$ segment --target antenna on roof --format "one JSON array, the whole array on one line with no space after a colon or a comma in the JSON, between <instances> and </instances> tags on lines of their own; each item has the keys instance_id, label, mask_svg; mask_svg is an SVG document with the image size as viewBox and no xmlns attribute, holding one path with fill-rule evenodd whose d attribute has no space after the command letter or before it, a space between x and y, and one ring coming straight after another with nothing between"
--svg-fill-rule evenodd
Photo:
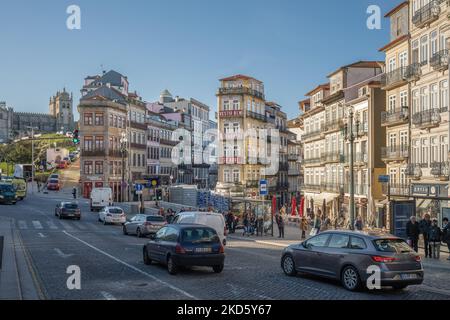
<instances>
[{"instance_id":1,"label":"antenna on roof","mask_svg":"<svg viewBox=\"0 0 450 320\"><path fill-rule=\"evenodd\" d=\"M103 76L106 72L105 68L104 70L104 65L102 64L100 65Z\"/></svg>"}]
</instances>

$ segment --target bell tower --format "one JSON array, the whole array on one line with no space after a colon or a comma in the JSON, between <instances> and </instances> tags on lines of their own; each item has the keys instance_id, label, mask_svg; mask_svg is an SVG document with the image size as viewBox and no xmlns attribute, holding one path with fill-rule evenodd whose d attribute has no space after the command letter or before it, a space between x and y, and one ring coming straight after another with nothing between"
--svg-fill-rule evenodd
<instances>
[{"instance_id":1,"label":"bell tower","mask_svg":"<svg viewBox=\"0 0 450 320\"><path fill-rule=\"evenodd\" d=\"M73 104L73 93L69 94L64 87L63 91L58 91L55 96L50 98L49 107L49 111L52 116L56 119L56 131L63 131L65 132L74 130Z\"/></svg>"}]
</instances>

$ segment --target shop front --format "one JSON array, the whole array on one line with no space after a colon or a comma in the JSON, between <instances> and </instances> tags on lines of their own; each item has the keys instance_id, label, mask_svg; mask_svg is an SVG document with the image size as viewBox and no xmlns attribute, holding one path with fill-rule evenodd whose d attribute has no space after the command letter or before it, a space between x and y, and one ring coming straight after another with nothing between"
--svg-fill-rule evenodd
<instances>
[{"instance_id":1,"label":"shop front","mask_svg":"<svg viewBox=\"0 0 450 320\"><path fill-rule=\"evenodd\" d=\"M448 195L448 184L413 184L411 188L411 192L416 201L416 215L421 218L426 214L429 213L432 219L438 219L438 221L442 221L442 211L449 206Z\"/></svg>"}]
</instances>

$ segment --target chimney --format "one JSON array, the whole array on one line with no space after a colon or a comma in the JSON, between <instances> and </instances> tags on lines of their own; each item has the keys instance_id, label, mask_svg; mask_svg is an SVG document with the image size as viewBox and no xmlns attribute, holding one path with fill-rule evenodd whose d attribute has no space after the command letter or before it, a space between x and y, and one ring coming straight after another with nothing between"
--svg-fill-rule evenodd
<instances>
[{"instance_id":1,"label":"chimney","mask_svg":"<svg viewBox=\"0 0 450 320\"><path fill-rule=\"evenodd\" d=\"M175 98L175 102L179 102L180 100L179 96L176 96Z\"/></svg>"}]
</instances>

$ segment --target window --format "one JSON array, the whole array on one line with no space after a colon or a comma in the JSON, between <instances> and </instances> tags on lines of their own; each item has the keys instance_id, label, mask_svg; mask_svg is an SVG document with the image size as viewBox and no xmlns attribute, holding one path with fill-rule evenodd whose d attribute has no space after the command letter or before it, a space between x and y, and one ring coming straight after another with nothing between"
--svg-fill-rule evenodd
<instances>
[{"instance_id":1,"label":"window","mask_svg":"<svg viewBox=\"0 0 450 320\"><path fill-rule=\"evenodd\" d=\"M448 81L446 80L440 82L440 104L441 112L445 112L448 111L448 102L449 104L448 97Z\"/></svg>"},{"instance_id":2,"label":"window","mask_svg":"<svg viewBox=\"0 0 450 320\"><path fill-rule=\"evenodd\" d=\"M396 68L396 60L395 58L391 58L390 60L389 58L388 68L388 72L391 72L395 70Z\"/></svg>"},{"instance_id":3,"label":"window","mask_svg":"<svg viewBox=\"0 0 450 320\"><path fill-rule=\"evenodd\" d=\"M92 161L85 161L84 164L84 174L87 175L92 175L93 173L93 165Z\"/></svg>"},{"instance_id":4,"label":"window","mask_svg":"<svg viewBox=\"0 0 450 320\"><path fill-rule=\"evenodd\" d=\"M109 116L109 126L112 127L114 126L114 117L111 113Z\"/></svg>"},{"instance_id":5,"label":"window","mask_svg":"<svg viewBox=\"0 0 450 320\"><path fill-rule=\"evenodd\" d=\"M420 103L419 105L420 97L419 92L420 91L416 90L412 92L412 108L413 114L420 112Z\"/></svg>"},{"instance_id":6,"label":"window","mask_svg":"<svg viewBox=\"0 0 450 320\"><path fill-rule=\"evenodd\" d=\"M415 63L419 63L419 42L420 41L416 40L412 42L412 62Z\"/></svg>"},{"instance_id":7,"label":"window","mask_svg":"<svg viewBox=\"0 0 450 320\"><path fill-rule=\"evenodd\" d=\"M91 136L85 136L84 139L84 151L92 151L93 149L93 137Z\"/></svg>"},{"instance_id":8,"label":"window","mask_svg":"<svg viewBox=\"0 0 450 320\"><path fill-rule=\"evenodd\" d=\"M240 109L239 102L238 100L233 100L233 110L238 110Z\"/></svg>"},{"instance_id":9,"label":"window","mask_svg":"<svg viewBox=\"0 0 450 320\"><path fill-rule=\"evenodd\" d=\"M114 161L110 161L109 164L109 173L110 175L114 175Z\"/></svg>"},{"instance_id":10,"label":"window","mask_svg":"<svg viewBox=\"0 0 450 320\"><path fill-rule=\"evenodd\" d=\"M390 96L389 97L389 110L388 108L389 113L394 113L396 109L396 96L394 95Z\"/></svg>"},{"instance_id":11,"label":"window","mask_svg":"<svg viewBox=\"0 0 450 320\"><path fill-rule=\"evenodd\" d=\"M347 248L349 243L349 237L348 235L338 234L333 234L331 237L328 247L333 248Z\"/></svg>"},{"instance_id":12,"label":"window","mask_svg":"<svg viewBox=\"0 0 450 320\"><path fill-rule=\"evenodd\" d=\"M89 126L93 125L93 114L91 113L84 113L84 125Z\"/></svg>"},{"instance_id":13,"label":"window","mask_svg":"<svg viewBox=\"0 0 450 320\"><path fill-rule=\"evenodd\" d=\"M226 101L224 101L223 108L224 111L230 110L229 109L230 104L228 100Z\"/></svg>"},{"instance_id":14,"label":"window","mask_svg":"<svg viewBox=\"0 0 450 320\"><path fill-rule=\"evenodd\" d=\"M234 169L233 172L233 182L240 182L240 170L238 169Z\"/></svg>"},{"instance_id":15,"label":"window","mask_svg":"<svg viewBox=\"0 0 450 320\"><path fill-rule=\"evenodd\" d=\"M408 107L408 93L407 91L404 91L400 92L400 105L401 109L403 107Z\"/></svg>"},{"instance_id":16,"label":"window","mask_svg":"<svg viewBox=\"0 0 450 320\"><path fill-rule=\"evenodd\" d=\"M314 237L308 240L306 243L307 246L316 247L325 247L326 244L329 237L329 235L327 234L321 234L319 235Z\"/></svg>"},{"instance_id":17,"label":"window","mask_svg":"<svg viewBox=\"0 0 450 320\"><path fill-rule=\"evenodd\" d=\"M230 170L226 169L225 171L224 169L224 182L232 182L231 179Z\"/></svg>"},{"instance_id":18,"label":"window","mask_svg":"<svg viewBox=\"0 0 450 320\"><path fill-rule=\"evenodd\" d=\"M96 161L95 164L95 174L103 174L103 162L101 161Z\"/></svg>"},{"instance_id":19,"label":"window","mask_svg":"<svg viewBox=\"0 0 450 320\"><path fill-rule=\"evenodd\" d=\"M430 108L433 109L439 108L438 107L438 96L439 94L438 89L438 85L436 84L432 84L430 87Z\"/></svg>"},{"instance_id":20,"label":"window","mask_svg":"<svg viewBox=\"0 0 450 320\"><path fill-rule=\"evenodd\" d=\"M437 31L433 31L432 33L431 31L430 37L431 57L433 57L433 55L437 53L438 49L438 36Z\"/></svg>"},{"instance_id":21,"label":"window","mask_svg":"<svg viewBox=\"0 0 450 320\"><path fill-rule=\"evenodd\" d=\"M103 126L104 124L104 114L102 113L95 113L95 125L98 126Z\"/></svg>"},{"instance_id":22,"label":"window","mask_svg":"<svg viewBox=\"0 0 450 320\"><path fill-rule=\"evenodd\" d=\"M396 30L396 36L400 36L402 33L402 16L398 16L397 18L396 25L397 29Z\"/></svg>"},{"instance_id":23,"label":"window","mask_svg":"<svg viewBox=\"0 0 450 320\"><path fill-rule=\"evenodd\" d=\"M424 65L428 63L428 36L425 36L421 38L420 43L420 62L423 66Z\"/></svg>"},{"instance_id":24,"label":"window","mask_svg":"<svg viewBox=\"0 0 450 320\"><path fill-rule=\"evenodd\" d=\"M356 237L352 236L351 239L350 244L350 248L353 249L366 249L366 247L367 247L365 242L364 239L360 238L361 237Z\"/></svg>"},{"instance_id":25,"label":"window","mask_svg":"<svg viewBox=\"0 0 450 320\"><path fill-rule=\"evenodd\" d=\"M400 67L406 67L408 64L408 54L407 52L403 52L399 54L399 57Z\"/></svg>"},{"instance_id":26,"label":"window","mask_svg":"<svg viewBox=\"0 0 450 320\"><path fill-rule=\"evenodd\" d=\"M98 150L103 150L104 148L104 137L102 136L96 136L95 139L95 149Z\"/></svg>"},{"instance_id":27,"label":"window","mask_svg":"<svg viewBox=\"0 0 450 320\"><path fill-rule=\"evenodd\" d=\"M421 111L424 111L429 109L429 101L428 92L428 88L424 87L420 89L420 105Z\"/></svg>"}]
</instances>

